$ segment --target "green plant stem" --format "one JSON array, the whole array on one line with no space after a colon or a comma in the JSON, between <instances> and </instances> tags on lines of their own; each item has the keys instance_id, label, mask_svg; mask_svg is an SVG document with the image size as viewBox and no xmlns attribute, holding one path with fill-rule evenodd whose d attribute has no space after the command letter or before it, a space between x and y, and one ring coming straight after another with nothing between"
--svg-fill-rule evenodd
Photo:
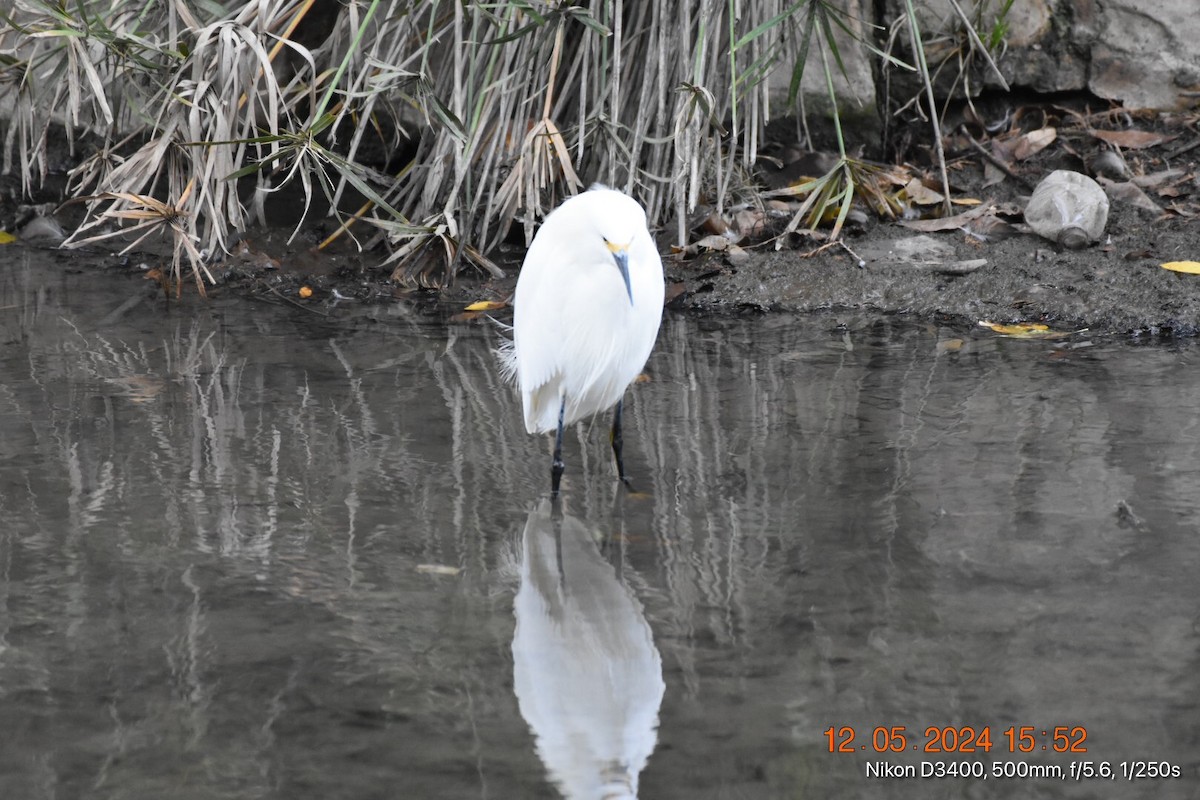
<instances>
[{"instance_id":1,"label":"green plant stem","mask_svg":"<svg viewBox=\"0 0 1200 800\"><path fill-rule=\"evenodd\" d=\"M312 121L321 119L329 105L336 90L354 55L358 52L371 20L380 5L380 0L372 0L366 11L353 40L352 44L341 61L325 92L311 116Z\"/></svg>"},{"instance_id":2,"label":"green plant stem","mask_svg":"<svg viewBox=\"0 0 1200 800\"><path fill-rule=\"evenodd\" d=\"M822 42L820 49L827 90L830 96L833 121L840 159L845 162L846 156L846 150L840 118L837 95L833 82L833 78L826 51Z\"/></svg>"}]
</instances>

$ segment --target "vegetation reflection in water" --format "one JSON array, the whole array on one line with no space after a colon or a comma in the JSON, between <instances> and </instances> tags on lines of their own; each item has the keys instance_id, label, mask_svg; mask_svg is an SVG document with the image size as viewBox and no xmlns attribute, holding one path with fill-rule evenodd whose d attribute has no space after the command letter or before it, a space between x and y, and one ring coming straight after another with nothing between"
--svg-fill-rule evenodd
<instances>
[{"instance_id":1,"label":"vegetation reflection in water","mask_svg":"<svg viewBox=\"0 0 1200 800\"><path fill-rule=\"evenodd\" d=\"M384 309L330 324L276 309L212 302L184 313L151 302L117 315L132 289L19 261L1 278L0 501L0 796L367 797L543 796L566 784L523 694L522 637L536 550L548 444L525 437L516 396L497 376L489 331L414 325ZM990 726L994 742L1009 725L1084 724L1095 759L1171 759L1195 775L1197 669L1196 508L1189 499L1200 469L1190 398L1197 392L1194 348L1060 347L973 334L956 349L938 346L959 330L825 318L693 322L669 318L648 367L653 380L630 389L626 459L637 493L621 497L607 457L604 424L574 426L567 446L581 464L564 478L563 544L606 581L609 612L623 615L648 667L630 700L630 767L646 761L638 782L642 797L849 796L866 792L865 756L828 753L825 729L851 725L868 744L874 726ZM891 797L961 796L962 784L887 783ZM1184 797L1184 782L1122 785L1123 797ZM973 789L981 797L1027 797L1027 783L989 780ZM1038 783L1045 797L1078 797L1080 786Z\"/></svg>"}]
</instances>

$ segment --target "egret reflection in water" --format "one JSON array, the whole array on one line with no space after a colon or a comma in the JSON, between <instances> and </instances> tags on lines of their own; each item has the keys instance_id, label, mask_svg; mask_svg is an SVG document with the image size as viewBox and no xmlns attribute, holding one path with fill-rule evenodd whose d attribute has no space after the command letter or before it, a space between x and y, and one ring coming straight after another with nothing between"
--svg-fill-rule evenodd
<instances>
[{"instance_id":1,"label":"egret reflection in water","mask_svg":"<svg viewBox=\"0 0 1200 800\"><path fill-rule=\"evenodd\" d=\"M538 754L563 795L568 798L636 798L638 779L656 744L658 713L665 689L661 659L640 602L601 553L594 533L582 520L560 510L551 500L543 500L530 512L523 532L520 586L513 605L516 622L513 644L514 687L521 713L536 737Z\"/></svg>"}]
</instances>

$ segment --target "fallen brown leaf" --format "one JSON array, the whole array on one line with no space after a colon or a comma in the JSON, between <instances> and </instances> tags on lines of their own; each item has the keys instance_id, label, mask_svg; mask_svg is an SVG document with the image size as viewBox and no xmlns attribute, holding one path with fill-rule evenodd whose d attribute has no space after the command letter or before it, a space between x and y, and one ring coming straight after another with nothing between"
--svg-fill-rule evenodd
<instances>
[{"instance_id":1,"label":"fallen brown leaf","mask_svg":"<svg viewBox=\"0 0 1200 800\"><path fill-rule=\"evenodd\" d=\"M763 211L748 208L735 212L733 222L734 229L744 237L754 238L763 235L766 230L766 216Z\"/></svg>"},{"instance_id":2,"label":"fallen brown leaf","mask_svg":"<svg viewBox=\"0 0 1200 800\"><path fill-rule=\"evenodd\" d=\"M952 338L937 342L937 350L940 352L958 352L963 348L964 340L960 338Z\"/></svg>"},{"instance_id":3,"label":"fallen brown leaf","mask_svg":"<svg viewBox=\"0 0 1200 800\"><path fill-rule=\"evenodd\" d=\"M1057 137L1057 130L1052 127L1046 127L1026 133L1018 138L1013 149L1013 159L1019 161L1027 159L1049 146Z\"/></svg>"},{"instance_id":4,"label":"fallen brown leaf","mask_svg":"<svg viewBox=\"0 0 1200 800\"><path fill-rule=\"evenodd\" d=\"M962 228L967 233L971 236L982 241L998 241L1016 235L1017 231L1011 223L993 214L986 214L980 217L968 221Z\"/></svg>"},{"instance_id":5,"label":"fallen brown leaf","mask_svg":"<svg viewBox=\"0 0 1200 800\"><path fill-rule=\"evenodd\" d=\"M1193 178L1192 174L1182 168L1173 168L1145 175L1131 177L1132 182L1144 189L1158 189L1163 186L1174 185L1180 182L1189 181Z\"/></svg>"},{"instance_id":6,"label":"fallen brown leaf","mask_svg":"<svg viewBox=\"0 0 1200 800\"><path fill-rule=\"evenodd\" d=\"M1160 134L1147 131L1133 130L1112 131L1092 130L1088 132L1094 137L1113 145L1127 149L1142 149L1167 143L1178 137L1174 134Z\"/></svg>"},{"instance_id":7,"label":"fallen brown leaf","mask_svg":"<svg viewBox=\"0 0 1200 800\"><path fill-rule=\"evenodd\" d=\"M729 239L722 235L713 234L703 237L695 243L696 248L711 251L723 251L727 249L731 243Z\"/></svg>"},{"instance_id":8,"label":"fallen brown leaf","mask_svg":"<svg viewBox=\"0 0 1200 800\"><path fill-rule=\"evenodd\" d=\"M1155 214L1160 214L1164 213L1163 209L1150 198L1142 189L1132 182L1112 182L1101 179L1106 194L1111 200L1121 202Z\"/></svg>"},{"instance_id":9,"label":"fallen brown leaf","mask_svg":"<svg viewBox=\"0 0 1200 800\"><path fill-rule=\"evenodd\" d=\"M977 206L959 214L948 217L925 220L902 220L897 223L909 229L925 232L934 232L960 229L973 220L979 219L987 215L1015 216L1021 212L1014 204L996 204L982 203Z\"/></svg>"},{"instance_id":10,"label":"fallen brown leaf","mask_svg":"<svg viewBox=\"0 0 1200 800\"><path fill-rule=\"evenodd\" d=\"M726 251L726 259L730 265L736 267L741 266L750 260L750 254L738 245L731 244Z\"/></svg>"},{"instance_id":11,"label":"fallen brown leaf","mask_svg":"<svg viewBox=\"0 0 1200 800\"><path fill-rule=\"evenodd\" d=\"M715 213L712 213L705 217L701 225L702 229L713 235L724 235L729 229L729 225L721 216Z\"/></svg>"},{"instance_id":12,"label":"fallen brown leaf","mask_svg":"<svg viewBox=\"0 0 1200 800\"><path fill-rule=\"evenodd\" d=\"M902 193L908 200L917 205L936 205L942 203L944 199L942 194L925 186L919 177L913 177L903 188Z\"/></svg>"}]
</instances>

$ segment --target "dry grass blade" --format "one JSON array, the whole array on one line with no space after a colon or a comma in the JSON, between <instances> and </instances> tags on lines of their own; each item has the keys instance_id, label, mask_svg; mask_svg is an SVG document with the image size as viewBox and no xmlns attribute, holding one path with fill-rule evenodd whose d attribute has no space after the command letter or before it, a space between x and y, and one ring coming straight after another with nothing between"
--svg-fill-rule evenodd
<instances>
[{"instance_id":1,"label":"dry grass blade","mask_svg":"<svg viewBox=\"0 0 1200 800\"><path fill-rule=\"evenodd\" d=\"M988 46L982 41L973 23L957 0L949 0L951 6L961 22L971 44L971 53L982 57L1004 91L1010 91L1008 83L992 56ZM1014 0L1007 0L1005 7L1001 11L1000 18L1006 16Z\"/></svg>"},{"instance_id":2,"label":"dry grass blade","mask_svg":"<svg viewBox=\"0 0 1200 800\"><path fill-rule=\"evenodd\" d=\"M119 252L125 254L135 249L154 233L167 234L172 239L172 271L178 297L182 284L181 266L184 256L188 259L198 292L202 295L206 295L202 275L212 283L213 279L203 262L203 258L189 231L189 213L181 210L187 203L191 195L192 184L188 184L176 204L168 204L149 196L120 192L104 192L86 199L92 203L108 205L95 214L90 222L76 231L64 244L74 248L92 245L118 236L126 238L133 234L139 234ZM106 225L108 221L133 224L129 227L121 227L84 236L79 235Z\"/></svg>"},{"instance_id":3,"label":"dry grass blade","mask_svg":"<svg viewBox=\"0 0 1200 800\"><path fill-rule=\"evenodd\" d=\"M532 216L543 216L542 200L549 190L551 198L560 193L564 197L576 193L582 186L574 167L568 148L558 127L551 116L554 104L556 80L561 63L563 43L565 34L565 20L560 20L556 30L549 65L549 74L544 95L541 118L531 126L523 140L508 178L501 184L497 192L497 202L502 214L515 217L517 209L523 207L535 213L527 216L526 241L532 238Z\"/></svg>"},{"instance_id":4,"label":"dry grass blade","mask_svg":"<svg viewBox=\"0 0 1200 800\"><path fill-rule=\"evenodd\" d=\"M798 82L811 42L819 43L826 72L845 69L835 34L898 64L861 34L864 26L833 0L666 0L658 4L617 0L462 2L399 0L342 4L297 0L254 0L237 4L146 4L136 0L21 0L0 28L0 90L11 96L14 115L5 140L5 164L20 170L27 189L45 173L50 121L65 119L69 136L88 135L96 151L73 171L71 187L86 200L88 215L72 242L108 238L115 223L140 241L153 229L171 231L177 277L186 261L199 281L204 261L263 210L268 196L285 185L300 186L307 214L318 189L336 216L345 203L391 242L397 278L424 285L451 281L460 262L493 271L481 256L520 224L527 239L550 207L595 180L637 195L654 225L676 220L682 245L689 213L703 202L720 210L754 192L751 169L772 111L766 78L785 62ZM842 169L815 187L809 209L836 208L837 232L862 176L848 160L836 116ZM366 154L371 148L386 155L404 151L386 176ZM440 269L425 254L447 259ZM859 196L871 202L870 184Z\"/></svg>"},{"instance_id":5,"label":"dry grass blade","mask_svg":"<svg viewBox=\"0 0 1200 800\"><path fill-rule=\"evenodd\" d=\"M936 111L937 106L931 78L925 55L915 8L912 0L904 0L911 48L916 58L919 73L922 79L930 112L929 121L933 132L934 150L943 188L943 214L948 217L952 212L951 195L939 117Z\"/></svg>"}]
</instances>

